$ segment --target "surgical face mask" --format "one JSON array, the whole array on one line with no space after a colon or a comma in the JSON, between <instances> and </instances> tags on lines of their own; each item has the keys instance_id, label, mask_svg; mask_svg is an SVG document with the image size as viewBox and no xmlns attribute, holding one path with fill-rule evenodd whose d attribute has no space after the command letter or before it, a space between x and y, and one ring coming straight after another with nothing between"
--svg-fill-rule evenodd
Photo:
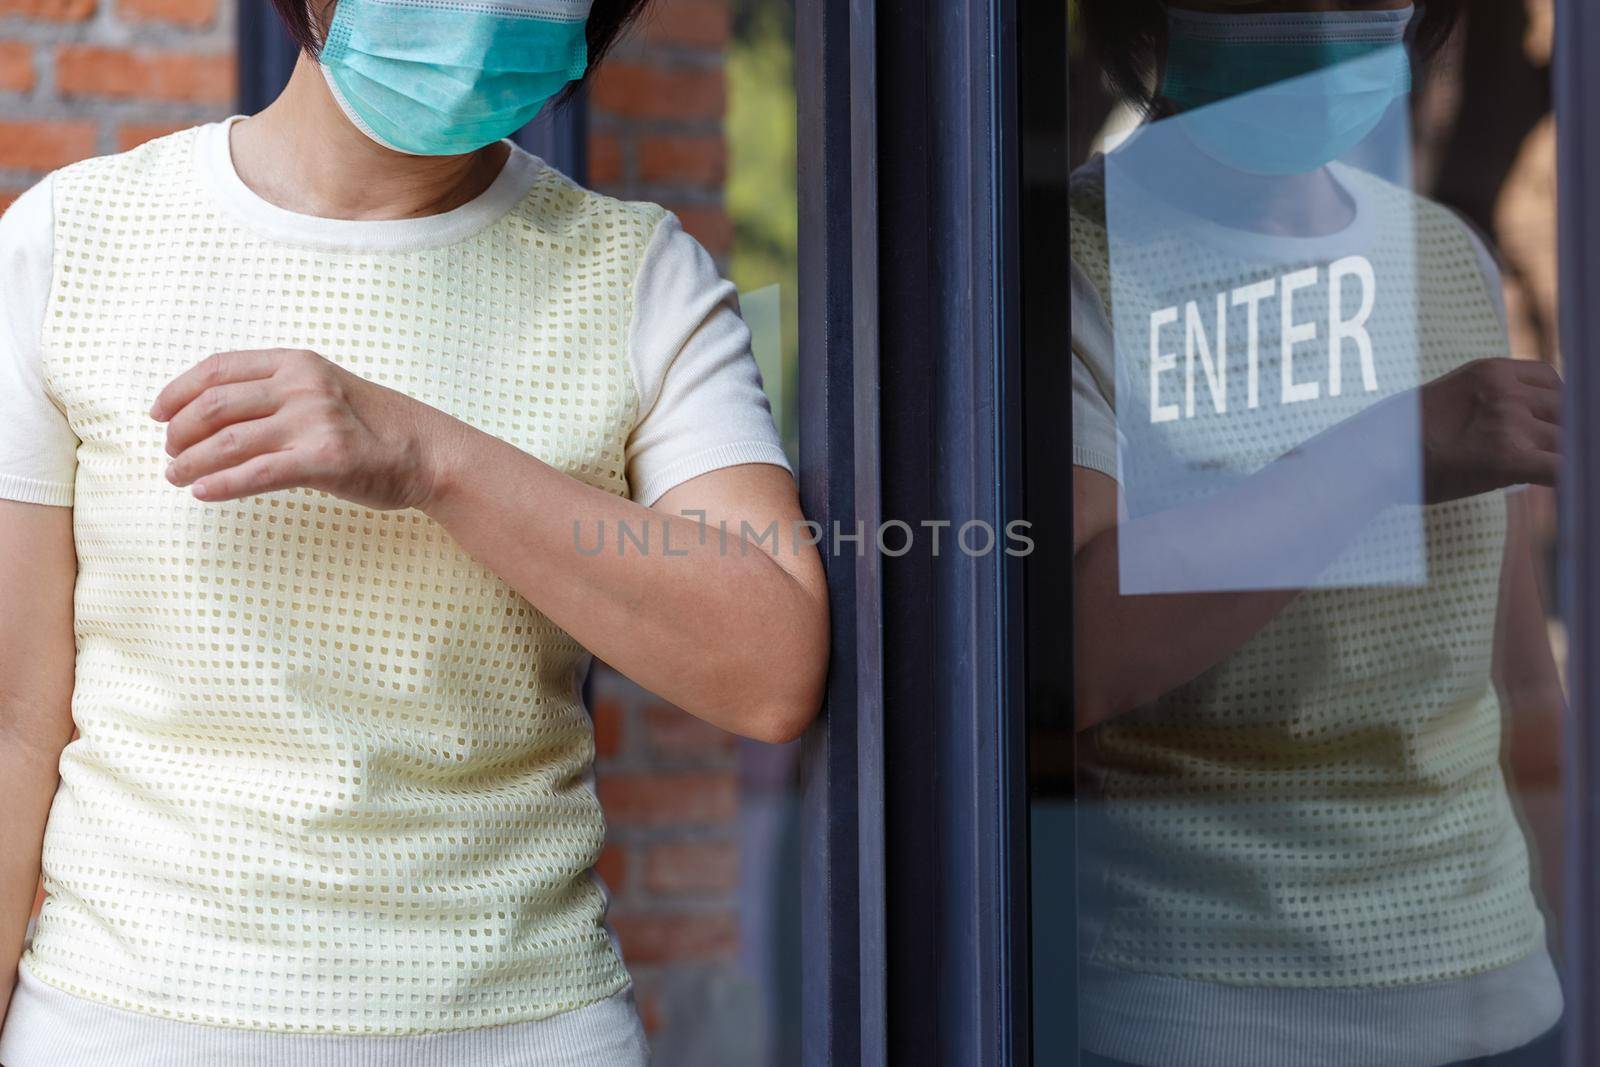
<instances>
[{"instance_id":1,"label":"surgical face mask","mask_svg":"<svg viewBox=\"0 0 1600 1067\"><path fill-rule=\"evenodd\" d=\"M1271 175L1306 174L1346 155L1376 129L1394 103L1411 91L1411 70L1405 42L1414 7L1395 10L1356 12L1256 14L1204 13L1169 8L1169 42L1161 93L1184 112L1175 119L1202 151L1241 171Z\"/></svg>"},{"instance_id":2,"label":"surgical face mask","mask_svg":"<svg viewBox=\"0 0 1600 1067\"><path fill-rule=\"evenodd\" d=\"M471 152L512 134L534 118L546 101L572 80L582 76L587 64L585 26L591 0L340 0L318 58L325 79L346 116L372 140L397 151L417 155L456 155Z\"/></svg>"}]
</instances>

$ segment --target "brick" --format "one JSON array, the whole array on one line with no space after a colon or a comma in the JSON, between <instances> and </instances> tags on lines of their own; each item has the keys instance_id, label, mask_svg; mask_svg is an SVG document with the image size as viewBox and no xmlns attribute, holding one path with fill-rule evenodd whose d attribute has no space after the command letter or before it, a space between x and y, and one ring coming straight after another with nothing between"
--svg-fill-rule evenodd
<instances>
[{"instance_id":1,"label":"brick","mask_svg":"<svg viewBox=\"0 0 1600 1067\"><path fill-rule=\"evenodd\" d=\"M661 1030L663 1022L661 1007L660 996L652 990L645 990L641 989L638 993L636 999L636 1008L640 1015L642 1025L647 1034L654 1035Z\"/></svg>"},{"instance_id":2,"label":"brick","mask_svg":"<svg viewBox=\"0 0 1600 1067\"><path fill-rule=\"evenodd\" d=\"M657 704L646 708L644 714L645 731L651 748L657 754L680 757L714 757L733 751L737 740L734 735L705 722L671 705Z\"/></svg>"},{"instance_id":3,"label":"brick","mask_svg":"<svg viewBox=\"0 0 1600 1067\"><path fill-rule=\"evenodd\" d=\"M591 99L598 108L625 117L644 119L722 119L725 108L725 79L721 68L670 69L648 64L617 59L598 67Z\"/></svg>"},{"instance_id":4,"label":"brick","mask_svg":"<svg viewBox=\"0 0 1600 1067\"><path fill-rule=\"evenodd\" d=\"M736 917L729 912L674 912L642 914L614 914L608 917L618 935L624 956L630 964L671 963L731 959L738 951L739 935Z\"/></svg>"},{"instance_id":5,"label":"brick","mask_svg":"<svg viewBox=\"0 0 1600 1067\"><path fill-rule=\"evenodd\" d=\"M623 709L617 700L609 698L602 698L596 700L591 710L597 759L612 758L620 751L623 726Z\"/></svg>"},{"instance_id":6,"label":"brick","mask_svg":"<svg viewBox=\"0 0 1600 1067\"><path fill-rule=\"evenodd\" d=\"M736 816L738 798L735 772L648 773L631 774L611 772L598 775L598 793L608 821L616 825L655 826L691 824L721 824L729 822Z\"/></svg>"},{"instance_id":7,"label":"brick","mask_svg":"<svg viewBox=\"0 0 1600 1067\"><path fill-rule=\"evenodd\" d=\"M217 0L117 0L117 14L128 22L162 22L191 27L207 26L215 22L217 14Z\"/></svg>"},{"instance_id":8,"label":"brick","mask_svg":"<svg viewBox=\"0 0 1600 1067\"><path fill-rule=\"evenodd\" d=\"M616 185L622 181L623 173L622 146L619 138L612 134L596 133L590 136L587 147L588 153L588 183L594 186Z\"/></svg>"},{"instance_id":9,"label":"brick","mask_svg":"<svg viewBox=\"0 0 1600 1067\"><path fill-rule=\"evenodd\" d=\"M676 842L651 846L646 854L644 882L652 892L664 895L723 894L736 890L739 882L739 852L733 842Z\"/></svg>"},{"instance_id":10,"label":"brick","mask_svg":"<svg viewBox=\"0 0 1600 1067\"><path fill-rule=\"evenodd\" d=\"M2 213L26 190L16 189L0 188L0 213Z\"/></svg>"},{"instance_id":11,"label":"brick","mask_svg":"<svg viewBox=\"0 0 1600 1067\"><path fill-rule=\"evenodd\" d=\"M723 255L731 249L734 235L732 221L720 207L694 205L672 206L687 232L694 237L713 255Z\"/></svg>"},{"instance_id":12,"label":"brick","mask_svg":"<svg viewBox=\"0 0 1600 1067\"><path fill-rule=\"evenodd\" d=\"M97 124L91 121L0 121L0 168L39 171L48 171L94 154L98 131Z\"/></svg>"},{"instance_id":13,"label":"brick","mask_svg":"<svg viewBox=\"0 0 1600 1067\"><path fill-rule=\"evenodd\" d=\"M710 135L655 136L643 138L639 147L639 173L642 180L648 182L690 183L720 190L726 179L727 165L727 152L725 140L719 133Z\"/></svg>"},{"instance_id":14,"label":"brick","mask_svg":"<svg viewBox=\"0 0 1600 1067\"><path fill-rule=\"evenodd\" d=\"M608 843L603 849L596 862L595 871L613 893L619 892L624 886L628 868L627 853L625 847L615 843Z\"/></svg>"},{"instance_id":15,"label":"brick","mask_svg":"<svg viewBox=\"0 0 1600 1067\"><path fill-rule=\"evenodd\" d=\"M32 47L24 41L7 40L0 42L0 91L27 92L33 88L37 80Z\"/></svg>"},{"instance_id":16,"label":"brick","mask_svg":"<svg viewBox=\"0 0 1600 1067\"><path fill-rule=\"evenodd\" d=\"M182 122L178 123L130 123L120 126L117 131L117 147L119 151L125 151L152 140L189 127L195 124Z\"/></svg>"},{"instance_id":17,"label":"brick","mask_svg":"<svg viewBox=\"0 0 1600 1067\"><path fill-rule=\"evenodd\" d=\"M668 0L651 10L643 28L645 46L662 45L723 51L731 36L731 20L728 0Z\"/></svg>"},{"instance_id":18,"label":"brick","mask_svg":"<svg viewBox=\"0 0 1600 1067\"><path fill-rule=\"evenodd\" d=\"M56 58L57 85L62 94L126 98L141 98L221 105L231 105L235 91L235 63L232 54L201 54L137 49L129 50L89 45L65 45L58 50Z\"/></svg>"},{"instance_id":19,"label":"brick","mask_svg":"<svg viewBox=\"0 0 1600 1067\"><path fill-rule=\"evenodd\" d=\"M78 22L86 20L93 15L97 7L97 0L0 0L0 16L18 16L35 19L63 22Z\"/></svg>"}]
</instances>

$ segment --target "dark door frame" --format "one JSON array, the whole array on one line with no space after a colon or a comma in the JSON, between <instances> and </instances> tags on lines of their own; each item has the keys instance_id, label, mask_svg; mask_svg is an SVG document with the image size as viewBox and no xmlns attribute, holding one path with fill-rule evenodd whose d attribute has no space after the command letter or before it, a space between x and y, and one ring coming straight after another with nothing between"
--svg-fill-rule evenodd
<instances>
[{"instance_id":1,"label":"dark door frame","mask_svg":"<svg viewBox=\"0 0 1600 1067\"><path fill-rule=\"evenodd\" d=\"M1600 279L1600 108L1600 71L1591 60L1600 44L1600 13L1583 0L1559 0L1555 66L1559 150L1561 327L1566 382L1565 455L1560 554L1562 609L1569 632L1568 668L1570 689L1563 778L1566 817L1565 898L1566 1063L1571 1067L1589 1067L1600 1060L1600 1020L1593 1009L1600 1003L1600 924L1591 912L1600 895L1600 728L1592 719L1600 704L1600 558L1595 549L1600 539L1600 434L1591 417L1600 401L1600 368L1593 360L1600 351L1600 303L1592 298Z\"/></svg>"},{"instance_id":2,"label":"dark door frame","mask_svg":"<svg viewBox=\"0 0 1600 1067\"><path fill-rule=\"evenodd\" d=\"M811 1064L1023 1064L1028 1062L1026 803L1022 561L1005 551L1007 525L1023 513L1015 0L927 1L881 8L870 0L819 0L797 6L800 173L801 488L807 514L824 526L834 625L833 658L826 713L807 737L804 784L804 1061ZM996 541L988 551L966 552L957 535L968 522L987 526Z\"/></svg>"},{"instance_id":3,"label":"dark door frame","mask_svg":"<svg viewBox=\"0 0 1600 1067\"><path fill-rule=\"evenodd\" d=\"M881 427L884 514L921 530L916 551L883 560L888 1031L895 1062L972 1067L1028 1063L1027 815L1022 557L1010 554L1009 523L1023 518L1018 185L1016 3L1011 0L929 1L894 7L893 31L879 40ZM994 533L992 544L960 538L969 523ZM929 524L948 524L937 552L928 541Z\"/></svg>"},{"instance_id":4,"label":"dark door frame","mask_svg":"<svg viewBox=\"0 0 1600 1067\"><path fill-rule=\"evenodd\" d=\"M887 1063L883 785L882 603L877 553L835 553L834 530L850 535L858 526L876 528L881 513L878 396L878 219L875 7L871 0L817 0L796 5L796 80L799 144L798 202L800 490L805 513L821 525L832 618L832 650L825 712L802 741L802 1061L809 1067L845 1064L881 1067Z\"/></svg>"}]
</instances>

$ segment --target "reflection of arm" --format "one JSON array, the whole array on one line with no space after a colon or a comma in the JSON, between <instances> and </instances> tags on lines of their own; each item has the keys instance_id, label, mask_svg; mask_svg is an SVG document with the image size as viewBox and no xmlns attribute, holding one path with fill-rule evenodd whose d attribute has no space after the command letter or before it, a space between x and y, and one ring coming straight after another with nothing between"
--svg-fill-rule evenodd
<instances>
[{"instance_id":1,"label":"reflection of arm","mask_svg":"<svg viewBox=\"0 0 1600 1067\"><path fill-rule=\"evenodd\" d=\"M1150 701L1191 680L1245 644L1301 592L1295 586L1331 561L1383 506L1387 495L1375 474L1389 462L1376 436L1336 427L1222 493L1177 511L1128 520L1119 517L1115 472L1118 435L1109 386L1115 380L1112 329L1096 289L1075 263L1072 271L1073 493L1076 632L1075 708L1078 728L1085 729ZM1280 589L1131 596L1120 595L1119 550L1127 550L1147 577L1156 565L1172 573L1265 573L1300 576Z\"/></svg>"},{"instance_id":2,"label":"reflection of arm","mask_svg":"<svg viewBox=\"0 0 1600 1067\"><path fill-rule=\"evenodd\" d=\"M1560 380L1548 365L1505 359L1474 360L1424 386L1417 400L1421 426L1386 401L1327 431L1225 491L1190 506L1119 523L1113 458L1117 449L1115 418L1106 384L1115 379L1111 329L1096 293L1075 266L1073 273L1073 434L1078 726L1083 729L1150 701L1191 680L1238 649L1273 619L1311 577L1326 568L1384 506L1408 496L1382 483L1408 468L1401 457L1421 453L1426 501L1439 504L1522 483L1553 485L1559 463ZM1266 591L1121 596L1118 552L1127 552L1150 588L1196 588L1185 576L1251 574Z\"/></svg>"},{"instance_id":3,"label":"reflection of arm","mask_svg":"<svg viewBox=\"0 0 1600 1067\"><path fill-rule=\"evenodd\" d=\"M1547 788L1556 785L1560 771L1560 738L1566 699L1550 643L1547 618L1539 587L1535 563L1529 491L1507 494L1508 530L1494 656L1494 676L1507 716L1510 766L1519 789Z\"/></svg>"},{"instance_id":4,"label":"reflection of arm","mask_svg":"<svg viewBox=\"0 0 1600 1067\"><path fill-rule=\"evenodd\" d=\"M1115 484L1109 477L1074 468L1074 536L1078 649L1078 721L1084 728L1152 700L1210 668L1264 627L1296 593L1289 588L1324 570L1379 511L1406 498L1391 478L1406 469L1401 457L1420 446L1426 501L1440 504L1523 483L1553 486L1559 462L1559 380L1545 364L1488 358L1469 363L1421 388L1421 443L1406 435L1418 429L1391 400L1382 401L1279 458L1234 486L1192 505L1117 523ZM1265 578L1298 575L1298 581L1263 580L1261 586L1284 586L1267 593L1245 592L1122 596L1118 559L1126 550L1155 588L1193 588L1186 576L1249 573Z\"/></svg>"},{"instance_id":5,"label":"reflection of arm","mask_svg":"<svg viewBox=\"0 0 1600 1067\"><path fill-rule=\"evenodd\" d=\"M1079 729L1089 728L1159 697L1204 672L1244 645L1302 591L1298 589L1129 596L1120 595L1119 542L1139 541L1141 559L1153 551L1206 557L1203 566L1239 573L1269 550L1290 557L1300 573L1314 573L1329 563L1391 499L1375 478L1359 475L1364 440L1359 427L1346 424L1324 434L1226 491L1186 508L1117 523L1117 484L1105 474L1081 466L1073 469L1076 636L1076 716ZM1167 559L1176 572L1186 568L1182 559Z\"/></svg>"}]
</instances>

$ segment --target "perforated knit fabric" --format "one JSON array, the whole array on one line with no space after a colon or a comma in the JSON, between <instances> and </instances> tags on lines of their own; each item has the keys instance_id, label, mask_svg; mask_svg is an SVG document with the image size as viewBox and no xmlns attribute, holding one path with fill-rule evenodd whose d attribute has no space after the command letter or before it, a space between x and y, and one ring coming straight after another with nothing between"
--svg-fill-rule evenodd
<instances>
[{"instance_id":1,"label":"perforated knit fabric","mask_svg":"<svg viewBox=\"0 0 1600 1067\"><path fill-rule=\"evenodd\" d=\"M1490 675L1506 523L1503 496L1492 493L1422 510L1429 578L1423 587L1314 589L1303 593L1242 648L1189 684L1092 732L1087 764L1099 794L1094 810L1108 874L1094 962L1127 971L1240 986L1375 989L1461 979L1527 958L1543 949L1544 923L1531 891L1527 851L1500 770L1500 709ZM1403 250L1415 265L1417 325L1421 379L1429 381L1470 360L1508 355L1507 340L1469 235L1452 215L1398 187L1346 171L1375 215L1372 257ZM1072 257L1113 316L1103 170L1086 167L1072 183ZM1223 256L1176 232L1127 252L1164 265L1191 264L1210 292L1261 276L1231 278ZM1100 383L1116 381L1109 352L1074 348ZM1264 464L1272 442L1235 441L1235 455ZM1263 345L1262 379L1276 381L1273 345ZM1109 446L1097 441L1075 443L1095 454ZM1303 314L1320 314L1308 292Z\"/></svg>"},{"instance_id":2,"label":"perforated knit fabric","mask_svg":"<svg viewBox=\"0 0 1600 1067\"><path fill-rule=\"evenodd\" d=\"M605 826L588 778L594 738L578 692L585 651L418 511L370 511L318 491L296 488L226 503L203 503L165 481L164 428L146 415L159 388L210 351L279 346L311 348L362 377L396 388L522 448L590 486L625 495L624 447L639 408L627 360L632 279L661 209L588 194L546 169L515 208L476 234L440 247L368 253L325 251L272 240L218 211L199 183L190 130L55 175L55 273L41 339L44 379L81 440L75 494L77 679L72 708L81 736L67 746L43 850L47 899L23 966L43 981L85 998L183 1021L288 1032L416 1035L542 1018L608 997L629 981L602 925L604 896L589 876Z\"/></svg>"}]
</instances>

